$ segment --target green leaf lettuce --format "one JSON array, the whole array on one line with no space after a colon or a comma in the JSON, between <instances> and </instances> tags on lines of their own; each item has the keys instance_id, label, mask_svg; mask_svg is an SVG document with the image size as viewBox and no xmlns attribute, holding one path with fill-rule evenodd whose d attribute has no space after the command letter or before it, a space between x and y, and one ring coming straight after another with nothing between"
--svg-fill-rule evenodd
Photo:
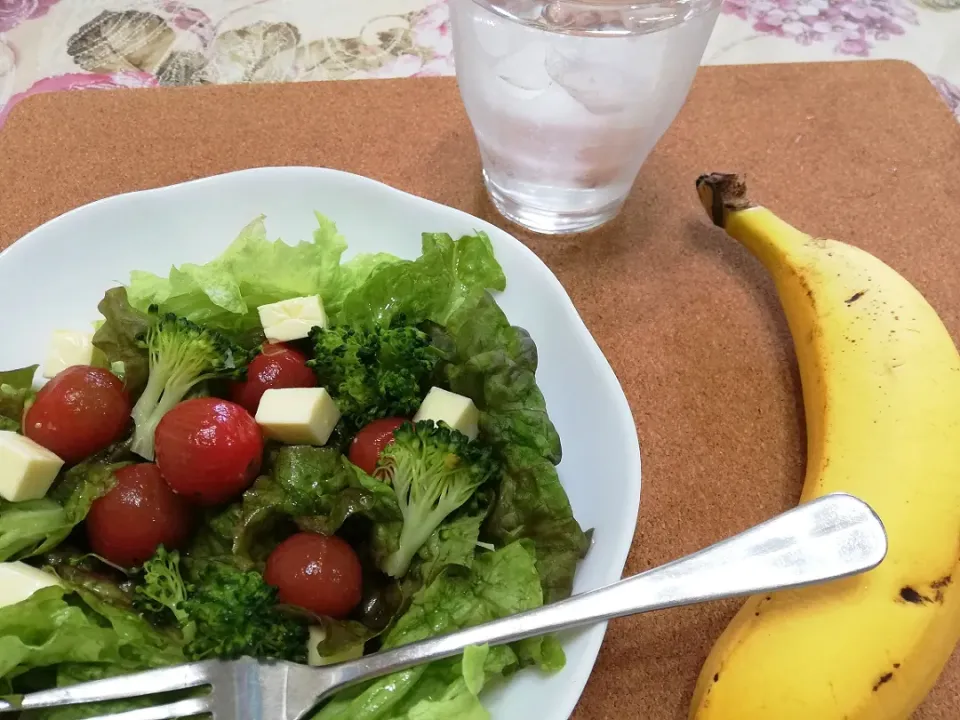
<instances>
[{"instance_id":1,"label":"green leaf lettuce","mask_svg":"<svg viewBox=\"0 0 960 720\"><path fill-rule=\"evenodd\" d=\"M570 596L577 564L588 548L588 538L575 519L567 496L560 482L555 465L561 458L560 439L547 413L545 401L536 381L537 357L535 344L523 329L512 327L494 299L485 293L473 307L463 307L448 320L446 331L454 346L454 358L443 367L444 378L451 390L472 398L480 410L481 437L498 448L503 465L503 476L494 507L483 529L482 537L500 545L524 538L533 541L546 603Z\"/></svg>"},{"instance_id":2,"label":"green leaf lettuce","mask_svg":"<svg viewBox=\"0 0 960 720\"><path fill-rule=\"evenodd\" d=\"M36 500L14 503L0 501L0 561L14 560L39 555L52 550L65 540L75 526L84 520L94 501L106 494L115 484L114 471L123 465L92 459L67 470L57 479L46 497Z\"/></svg>"},{"instance_id":3,"label":"green leaf lettuce","mask_svg":"<svg viewBox=\"0 0 960 720\"><path fill-rule=\"evenodd\" d=\"M353 286L361 283L379 267L394 261L390 255L363 255L345 264L339 264L347 244L333 222L317 213L318 227L311 240L294 244L268 240L263 216L257 218L245 227L234 241L219 257L204 265L188 264L172 268L167 278L144 272L132 272L129 288L130 301L135 308L144 311L152 304L157 304L163 312L172 312L204 326L233 334L259 329L258 306L296 297L320 295L329 312L335 311L342 296Z\"/></svg>"},{"instance_id":4,"label":"green leaf lettuce","mask_svg":"<svg viewBox=\"0 0 960 720\"><path fill-rule=\"evenodd\" d=\"M502 291L507 283L502 269L495 258L489 238L482 232L455 241L446 233L424 233L422 237L422 254L418 259L390 264L376 269L364 283L346 294L336 319L338 323L365 326L388 323L398 315L404 315L408 321L418 323L428 319L443 325L459 308L468 307L486 290Z\"/></svg>"},{"instance_id":5,"label":"green leaf lettuce","mask_svg":"<svg viewBox=\"0 0 960 720\"><path fill-rule=\"evenodd\" d=\"M416 594L410 607L384 638L383 647L388 649L539 607L543 599L533 553L525 542L516 542L500 550L478 554L471 569L448 567L439 577ZM521 665L517 653L510 647L470 649L461 657L409 669L340 693L321 709L313 720L404 720L463 717L487 720L488 716L476 696L486 682L516 670Z\"/></svg>"},{"instance_id":6,"label":"green leaf lettuce","mask_svg":"<svg viewBox=\"0 0 960 720\"><path fill-rule=\"evenodd\" d=\"M8 371L0 372L0 430L19 432L21 428L21 420L26 407L32 400L35 394L32 388L32 382L38 366L33 365L26 367Z\"/></svg>"}]
</instances>

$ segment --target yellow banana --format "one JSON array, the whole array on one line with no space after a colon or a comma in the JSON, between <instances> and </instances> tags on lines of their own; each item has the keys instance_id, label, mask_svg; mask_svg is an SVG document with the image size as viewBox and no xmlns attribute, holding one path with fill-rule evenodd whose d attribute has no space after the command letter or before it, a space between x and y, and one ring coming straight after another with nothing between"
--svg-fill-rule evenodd
<instances>
[{"instance_id":1,"label":"yellow banana","mask_svg":"<svg viewBox=\"0 0 960 720\"><path fill-rule=\"evenodd\" d=\"M896 720L907 718L931 689L960 637L960 358L953 341L934 310L909 282L869 253L837 241L810 237L747 199L745 185L736 175L712 174L697 179L699 197L712 220L756 256L773 276L797 350L808 433L807 468L801 503L837 490L865 499L879 515L888 531L889 551L883 563L870 573L829 584L749 599L714 646L699 677L690 713L691 720Z\"/></svg>"}]
</instances>

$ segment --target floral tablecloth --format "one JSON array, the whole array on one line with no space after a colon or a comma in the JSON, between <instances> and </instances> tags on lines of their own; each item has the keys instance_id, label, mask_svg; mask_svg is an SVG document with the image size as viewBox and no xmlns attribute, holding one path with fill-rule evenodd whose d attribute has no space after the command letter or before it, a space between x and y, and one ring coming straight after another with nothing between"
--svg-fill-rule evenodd
<instances>
[{"instance_id":1,"label":"floral tablecloth","mask_svg":"<svg viewBox=\"0 0 960 720\"><path fill-rule=\"evenodd\" d=\"M220 83L401 77L452 74L454 68L446 0L0 0L0 126L15 103L32 94L56 90ZM814 61L865 58L899 58L912 62L926 73L960 120L960 0L724 0L723 12L702 61L708 64Z\"/></svg>"}]
</instances>

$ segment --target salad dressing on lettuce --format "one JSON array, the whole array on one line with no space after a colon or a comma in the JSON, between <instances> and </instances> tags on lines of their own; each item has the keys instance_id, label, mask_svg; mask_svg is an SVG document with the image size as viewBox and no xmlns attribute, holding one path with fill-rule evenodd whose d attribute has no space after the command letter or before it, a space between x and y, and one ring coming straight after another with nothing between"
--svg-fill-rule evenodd
<instances>
[{"instance_id":1,"label":"salad dressing on lettuce","mask_svg":"<svg viewBox=\"0 0 960 720\"><path fill-rule=\"evenodd\" d=\"M36 367L0 372L0 431L20 438L13 446L47 452L69 447L70 457L43 495L20 501L0 500L0 583L29 576L35 584L0 607L0 694L11 695L205 658L261 657L325 665L521 612L567 597L588 543L556 474L562 447L536 382L537 348L528 333L510 324L491 293L504 290L506 280L484 233L460 237L426 232L416 261L376 252L341 260L347 245L332 222L320 215L312 240L292 245L268 239L262 217L251 222L221 256L206 264L174 266L166 277L134 271L127 286L106 290L93 343L99 368L75 362L38 393L31 388ZM504 646L468 648L462 656L409 669L341 692L318 709L314 720L487 718L479 692L530 664L557 671L565 662L559 642L548 636ZM160 699L140 699L30 712L30 720L67 720L147 706ZM95 419L110 416L109 434ZM51 581L36 584L38 569Z\"/></svg>"}]
</instances>

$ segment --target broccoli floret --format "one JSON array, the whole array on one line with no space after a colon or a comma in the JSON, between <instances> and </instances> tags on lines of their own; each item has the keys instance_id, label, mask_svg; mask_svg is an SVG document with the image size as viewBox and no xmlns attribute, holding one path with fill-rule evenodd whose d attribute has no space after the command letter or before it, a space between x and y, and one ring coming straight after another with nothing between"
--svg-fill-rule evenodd
<instances>
[{"instance_id":1,"label":"broccoli floret","mask_svg":"<svg viewBox=\"0 0 960 720\"><path fill-rule=\"evenodd\" d=\"M162 623L170 616L183 628L186 640L192 639L194 627L184 606L191 588L183 581L180 569L180 554L176 551L169 552L161 545L153 557L144 564L142 580L134 589L134 606L152 621Z\"/></svg>"},{"instance_id":2,"label":"broccoli floret","mask_svg":"<svg viewBox=\"0 0 960 720\"><path fill-rule=\"evenodd\" d=\"M383 450L376 473L377 477L393 485L403 517L403 523L397 550L389 555L384 564L385 573L400 578L406 573L414 556L444 519L468 500L480 486L495 476L499 469L489 449L469 440L466 436L444 424L436 424L431 421L405 423L395 433L395 440Z\"/></svg>"},{"instance_id":3,"label":"broccoli floret","mask_svg":"<svg viewBox=\"0 0 960 720\"><path fill-rule=\"evenodd\" d=\"M308 627L277 609L277 590L265 582L259 573L252 571L245 572L219 562L209 562L201 565L189 596L184 604L184 609L192 622L196 624L196 636L186 645L185 653L189 659L221 658L232 659L245 655L259 658L282 659L298 662L306 662Z\"/></svg>"},{"instance_id":4,"label":"broccoli floret","mask_svg":"<svg viewBox=\"0 0 960 720\"><path fill-rule=\"evenodd\" d=\"M315 328L311 334L315 357L307 364L314 368L321 385L327 387L337 404L343 419L345 433L351 434L372 420L389 416L409 416L416 412L435 368L441 357L440 351L431 345L429 337L415 326L406 325L401 317L388 326L377 326L371 329L337 326L327 329Z\"/></svg>"},{"instance_id":5,"label":"broccoli floret","mask_svg":"<svg viewBox=\"0 0 960 720\"><path fill-rule=\"evenodd\" d=\"M143 565L143 576L134 591L134 606L152 622L163 626L174 620L181 629L185 643L184 653L190 659L232 659L245 655L261 658L286 659L299 662L305 661L308 631L306 626L277 610L277 590L267 584L256 571L245 572L221 562L187 560L190 565L192 583L185 582L181 569L179 552L167 552L161 545L153 557Z\"/></svg>"},{"instance_id":6,"label":"broccoli floret","mask_svg":"<svg viewBox=\"0 0 960 720\"><path fill-rule=\"evenodd\" d=\"M156 428L164 414L176 405L200 382L221 377L236 377L241 373L248 359L244 350L224 336L171 313L160 315L155 305L150 310L152 323L140 341L149 352L149 374L147 384L132 412L135 428L131 450L149 461L154 458L154 436Z\"/></svg>"}]
</instances>

